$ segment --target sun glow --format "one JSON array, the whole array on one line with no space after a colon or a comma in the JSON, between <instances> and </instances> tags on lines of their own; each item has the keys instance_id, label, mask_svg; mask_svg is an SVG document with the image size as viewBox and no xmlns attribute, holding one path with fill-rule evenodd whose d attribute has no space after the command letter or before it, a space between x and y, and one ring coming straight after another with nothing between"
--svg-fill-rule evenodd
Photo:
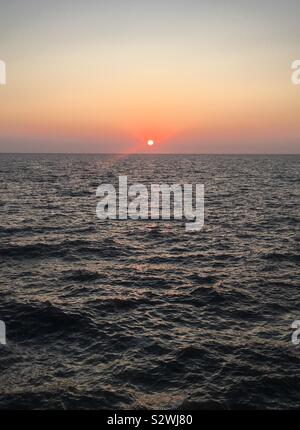
<instances>
[{"instance_id":1,"label":"sun glow","mask_svg":"<svg viewBox=\"0 0 300 430\"><path fill-rule=\"evenodd\" d=\"M149 145L147 146L153 146L154 145L154 141L152 140L148 140L147 144Z\"/></svg>"}]
</instances>

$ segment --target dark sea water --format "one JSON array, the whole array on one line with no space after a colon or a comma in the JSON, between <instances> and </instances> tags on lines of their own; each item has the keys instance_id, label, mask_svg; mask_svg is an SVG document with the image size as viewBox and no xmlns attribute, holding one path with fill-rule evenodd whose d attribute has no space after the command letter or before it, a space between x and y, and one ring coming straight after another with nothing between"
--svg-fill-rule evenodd
<instances>
[{"instance_id":1,"label":"dark sea water","mask_svg":"<svg viewBox=\"0 0 300 430\"><path fill-rule=\"evenodd\" d=\"M0 319L7 324L7 346L0 346L0 408L77 408L150 408L300 408L300 347L291 344L292 322L300 318L299 252L300 241L299 226L300 156L125 156L97 155L1 155L0 226ZM188 233L182 221L99 221L96 216L96 189L102 183L116 183L119 175L127 175L130 183L205 183L205 228L199 232Z\"/></svg>"}]
</instances>

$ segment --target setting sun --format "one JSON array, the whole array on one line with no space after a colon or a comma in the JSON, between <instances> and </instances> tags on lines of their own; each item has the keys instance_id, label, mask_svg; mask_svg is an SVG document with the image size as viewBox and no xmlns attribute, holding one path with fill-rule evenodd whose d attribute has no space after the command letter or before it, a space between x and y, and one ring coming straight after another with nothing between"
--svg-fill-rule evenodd
<instances>
[{"instance_id":1,"label":"setting sun","mask_svg":"<svg viewBox=\"0 0 300 430\"><path fill-rule=\"evenodd\" d=\"M148 140L147 144L149 145L147 146L153 146L154 145L154 141L152 140Z\"/></svg>"}]
</instances>

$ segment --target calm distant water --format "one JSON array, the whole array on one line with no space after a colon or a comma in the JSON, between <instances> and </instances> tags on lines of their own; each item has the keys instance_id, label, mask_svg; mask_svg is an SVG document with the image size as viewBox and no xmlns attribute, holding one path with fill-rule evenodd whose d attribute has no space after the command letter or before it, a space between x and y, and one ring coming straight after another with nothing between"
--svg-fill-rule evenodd
<instances>
[{"instance_id":1,"label":"calm distant water","mask_svg":"<svg viewBox=\"0 0 300 430\"><path fill-rule=\"evenodd\" d=\"M0 251L1 273L0 317L7 325L7 346L0 346L0 408L287 408L300 408L300 348L291 344L292 322L300 319L299 246L299 156L134 156L126 157L95 155L1 155L0 160ZM126 221L99 221L96 217L96 188L102 183L115 183L119 175L128 175L130 182L153 183L204 183L206 192L205 228L201 232L187 233L182 222Z\"/></svg>"}]
</instances>

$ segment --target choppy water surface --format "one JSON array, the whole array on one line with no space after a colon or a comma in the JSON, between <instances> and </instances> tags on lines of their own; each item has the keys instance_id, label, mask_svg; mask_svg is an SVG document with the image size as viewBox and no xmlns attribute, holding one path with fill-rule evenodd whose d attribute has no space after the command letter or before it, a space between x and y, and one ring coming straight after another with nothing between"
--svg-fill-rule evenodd
<instances>
[{"instance_id":1,"label":"choppy water surface","mask_svg":"<svg viewBox=\"0 0 300 430\"><path fill-rule=\"evenodd\" d=\"M300 348L291 344L292 322L300 318L298 206L300 157L291 156L132 156L128 157L95 155L2 155L0 159L1 190L0 251L1 273L0 319L7 324L7 346L0 346L0 408L293 408L300 408ZM153 183L204 183L206 192L205 228L201 232L187 233L182 222L128 221L99 221L95 216L97 186L103 183L115 183L119 175L128 175L130 182Z\"/></svg>"}]
</instances>

